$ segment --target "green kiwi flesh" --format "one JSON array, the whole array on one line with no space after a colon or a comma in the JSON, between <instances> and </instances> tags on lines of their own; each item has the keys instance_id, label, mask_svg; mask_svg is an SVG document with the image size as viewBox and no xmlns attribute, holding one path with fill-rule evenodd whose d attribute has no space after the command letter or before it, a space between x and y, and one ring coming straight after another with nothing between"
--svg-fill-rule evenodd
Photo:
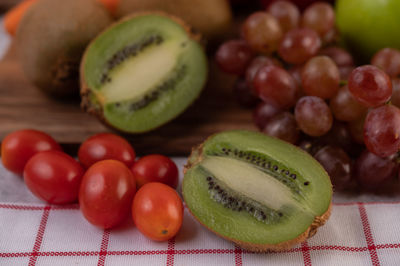
<instances>
[{"instance_id":1,"label":"green kiwi flesh","mask_svg":"<svg viewBox=\"0 0 400 266\"><path fill-rule=\"evenodd\" d=\"M81 91L83 107L90 112L95 114L112 127L125 132L134 133L146 132L162 125L171 120L184 111L199 95L206 81L207 75L207 60L203 48L195 37L190 34L187 26L180 20L158 13L146 13L127 18L109 28L96 38L87 49L81 67L82 86Z\"/></svg>"},{"instance_id":2,"label":"green kiwi flesh","mask_svg":"<svg viewBox=\"0 0 400 266\"><path fill-rule=\"evenodd\" d=\"M286 249L295 244L303 241L315 233L316 229L326 221L329 216L332 196L332 187L329 177L321 165L304 151L290 144L263 134L249 131L227 131L212 136L192 152L185 169L185 174L183 184L183 196L189 210L199 222L215 233L238 244L247 249L255 251L276 250Z\"/></svg>"}]
</instances>

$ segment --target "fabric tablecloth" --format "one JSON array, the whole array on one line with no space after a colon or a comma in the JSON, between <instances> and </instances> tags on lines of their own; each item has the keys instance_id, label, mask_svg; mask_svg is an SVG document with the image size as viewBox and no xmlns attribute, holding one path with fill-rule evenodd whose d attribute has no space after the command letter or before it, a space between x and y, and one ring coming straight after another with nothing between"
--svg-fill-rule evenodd
<instances>
[{"instance_id":1,"label":"fabric tablecloth","mask_svg":"<svg viewBox=\"0 0 400 266\"><path fill-rule=\"evenodd\" d=\"M326 225L320 228L317 234L306 242L287 251L258 254L245 251L231 243L218 237L204 228L185 210L183 226L175 238L167 242L155 242L147 239L135 228L131 219L127 219L126 223L116 229L102 230L91 225L83 217L77 205L59 206L50 206L36 198L28 191L21 178L7 171L0 165L0 265L170 265L335 265L348 266L365 265L400 265L400 196L354 195L335 193L332 214ZM186 159L173 158L181 170Z\"/></svg>"}]
</instances>

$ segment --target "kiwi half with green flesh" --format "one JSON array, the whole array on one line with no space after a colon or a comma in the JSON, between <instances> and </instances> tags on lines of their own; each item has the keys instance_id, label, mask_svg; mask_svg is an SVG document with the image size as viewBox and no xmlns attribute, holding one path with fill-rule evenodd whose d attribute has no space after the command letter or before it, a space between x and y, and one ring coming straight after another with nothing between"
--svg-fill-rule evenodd
<instances>
[{"instance_id":1,"label":"kiwi half with green flesh","mask_svg":"<svg viewBox=\"0 0 400 266\"><path fill-rule=\"evenodd\" d=\"M203 47L199 44L200 36L191 34L189 26L179 19L160 13L141 13L125 19L107 29L90 44L85 53L81 66L81 87L82 105L85 110L96 115L104 122L110 126L121 131L132 133L146 132L158 127L173 119L181 113L198 97L207 79L207 60Z\"/></svg>"},{"instance_id":2,"label":"kiwi half with green flesh","mask_svg":"<svg viewBox=\"0 0 400 266\"><path fill-rule=\"evenodd\" d=\"M96 0L40 0L30 7L19 25L15 39L20 63L27 78L36 86L43 91L51 95L60 97L71 96L79 96L79 69L80 63L83 53L90 41L113 22L103 5Z\"/></svg>"},{"instance_id":3,"label":"kiwi half with green flesh","mask_svg":"<svg viewBox=\"0 0 400 266\"><path fill-rule=\"evenodd\" d=\"M323 225L330 215L332 192L332 187L329 177L321 165L304 151L292 145L282 141L256 132L246 131L227 131L212 136L198 147L194 149L184 169L183 196L189 210L200 223L218 235L234 242L240 246L251 251L283 250L303 241L314 234L319 226Z\"/></svg>"}]
</instances>

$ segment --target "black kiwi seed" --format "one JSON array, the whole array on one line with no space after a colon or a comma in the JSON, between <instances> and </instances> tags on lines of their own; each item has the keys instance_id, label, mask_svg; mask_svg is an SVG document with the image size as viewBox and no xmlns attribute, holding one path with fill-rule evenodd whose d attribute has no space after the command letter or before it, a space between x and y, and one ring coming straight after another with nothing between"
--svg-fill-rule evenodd
<instances>
[{"instance_id":1,"label":"black kiwi seed","mask_svg":"<svg viewBox=\"0 0 400 266\"><path fill-rule=\"evenodd\" d=\"M283 213L279 212L278 213L279 217L282 217L283 215Z\"/></svg>"},{"instance_id":2,"label":"black kiwi seed","mask_svg":"<svg viewBox=\"0 0 400 266\"><path fill-rule=\"evenodd\" d=\"M277 165L274 165L273 168L274 171L277 171L279 169Z\"/></svg>"},{"instance_id":3,"label":"black kiwi seed","mask_svg":"<svg viewBox=\"0 0 400 266\"><path fill-rule=\"evenodd\" d=\"M296 177L296 174L291 174L290 177L294 179L296 179L297 175Z\"/></svg>"},{"instance_id":4,"label":"black kiwi seed","mask_svg":"<svg viewBox=\"0 0 400 266\"><path fill-rule=\"evenodd\" d=\"M158 35L151 35L151 36L141 42L130 45L125 47L121 50L114 54L107 62L107 72L111 71L114 68L123 62L128 57L137 55L138 51L140 51L152 44L155 43L155 44L159 44L163 42L163 37Z\"/></svg>"},{"instance_id":5,"label":"black kiwi seed","mask_svg":"<svg viewBox=\"0 0 400 266\"><path fill-rule=\"evenodd\" d=\"M208 181L211 181L212 179L213 178L209 176L205 179Z\"/></svg>"},{"instance_id":6,"label":"black kiwi seed","mask_svg":"<svg viewBox=\"0 0 400 266\"><path fill-rule=\"evenodd\" d=\"M173 85L184 75L182 74L186 72L186 66L184 65L177 69L175 76L171 77L170 79L163 83L155 89L155 90L144 96L144 98L137 102L131 104L130 107L130 111L135 111L137 110L145 107L155 100L160 96L160 92L164 92L172 89L176 86Z\"/></svg>"},{"instance_id":7,"label":"black kiwi seed","mask_svg":"<svg viewBox=\"0 0 400 266\"><path fill-rule=\"evenodd\" d=\"M307 181L305 182L304 183L305 186L309 185L309 182Z\"/></svg>"}]
</instances>

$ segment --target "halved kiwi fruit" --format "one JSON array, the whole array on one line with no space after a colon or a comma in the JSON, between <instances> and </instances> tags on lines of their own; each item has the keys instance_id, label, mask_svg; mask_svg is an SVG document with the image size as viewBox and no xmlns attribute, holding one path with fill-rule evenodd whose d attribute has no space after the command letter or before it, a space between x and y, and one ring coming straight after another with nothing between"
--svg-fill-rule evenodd
<instances>
[{"instance_id":1,"label":"halved kiwi fruit","mask_svg":"<svg viewBox=\"0 0 400 266\"><path fill-rule=\"evenodd\" d=\"M207 61L205 53L199 42L200 36L191 34L189 26L179 19L160 13L141 13L125 19L109 28L101 34L90 44L85 53L81 66L81 85L82 105L88 112L93 113L111 127L129 133L139 133L148 131L158 127L174 118L185 110L199 95L206 81L207 73Z\"/></svg>"},{"instance_id":2,"label":"halved kiwi fruit","mask_svg":"<svg viewBox=\"0 0 400 266\"><path fill-rule=\"evenodd\" d=\"M227 131L212 136L193 151L184 170L183 191L183 196L189 210L200 223L218 235L234 242L246 249L253 251L280 250L287 249L297 243L302 242L314 234L319 226L323 225L330 215L332 192L332 187L329 177L321 165L304 151L292 145L277 139L259 133L248 131Z\"/></svg>"}]
</instances>

